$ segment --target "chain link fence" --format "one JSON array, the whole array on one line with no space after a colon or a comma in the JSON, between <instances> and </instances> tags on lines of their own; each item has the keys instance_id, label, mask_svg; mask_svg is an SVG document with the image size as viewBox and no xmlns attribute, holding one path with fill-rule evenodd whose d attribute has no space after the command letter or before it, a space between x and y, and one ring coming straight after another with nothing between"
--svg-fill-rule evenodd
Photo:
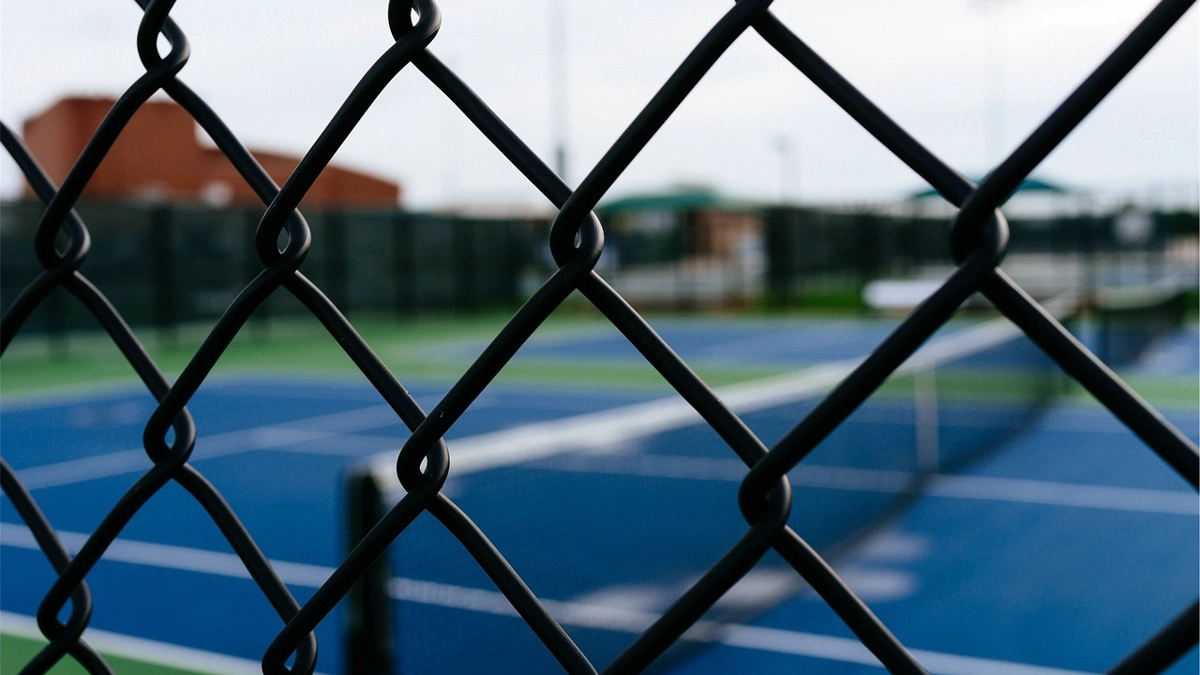
<instances>
[{"instance_id":1,"label":"chain link fence","mask_svg":"<svg viewBox=\"0 0 1200 675\"><path fill-rule=\"evenodd\" d=\"M767 260L766 295L776 305L800 304L831 290L858 294L870 281L885 278L927 278L944 272L947 265L944 249L948 223L928 216L901 216L879 212L773 208L765 211ZM1173 260L1170 247L1198 229L1195 214L1166 212L1139 214L1150 226L1144 237L1135 242L1121 240L1119 223L1128 214L1116 211L1102 214L1029 217L1010 220L1009 272L1030 294L1040 298L1071 289L1087 299L1100 287L1151 282L1166 277L1176 277L1181 285L1195 287L1197 280L1195 264L1185 259Z\"/></svg>"},{"instance_id":2,"label":"chain link fence","mask_svg":"<svg viewBox=\"0 0 1200 675\"><path fill-rule=\"evenodd\" d=\"M746 522L745 534L604 671L616 673L640 672L651 665L772 548L806 580L875 656L893 673L924 673L925 669L787 522L792 506L787 474L858 407L976 292L984 296L1195 488L1200 476L1197 448L1127 387L1004 272L1003 264L1010 233L999 207L1027 176L1082 121L1191 7L1190 0L1163 0L1051 115L977 186L913 139L770 12L770 0L740 0L717 22L578 186L568 186L428 49L440 29L440 13L432 0L392 0L386 17L396 42L370 67L284 186L276 186L219 116L180 77L190 54L184 31L170 19L174 0L137 0L144 11L136 41L145 72L120 97L60 187L51 184L15 135L5 126L2 141L46 205L32 239L40 270L8 305L2 318L2 345L6 349L35 309L59 288L75 296L107 333L159 404L144 426L144 450L155 466L136 479L72 558L14 471L2 464L2 486L58 575L38 610L38 623L49 643L24 669L39 674L69 655L92 674L112 671L84 638L91 610L87 577L129 521L170 481L182 487L206 510L280 619L280 632L261 657L264 673L312 673L316 662L315 628L394 541L422 512L428 512L465 547L567 673L595 673L595 667L470 518L441 489L448 476L451 450L442 439L534 331L576 290L587 298L709 424L747 466L737 504ZM768 449L713 393L594 269L604 250L604 229L591 210L737 37L756 33L959 210L953 221L948 255L955 272L779 442ZM432 410L424 411L372 351L324 290L302 269L318 231L295 208L376 98L401 69L412 66L435 84L558 209L548 239L557 267ZM219 492L189 461L198 431L187 405L230 343L273 295L289 293L317 318L412 433L396 459L396 475L407 494L362 538L323 585L304 604L298 603ZM258 260L254 279L239 290L174 383L164 378L104 289L80 271L92 248L92 233L73 208L95 170L134 111L160 90L186 108L266 205L253 233ZM1159 672L1197 644L1198 609L1195 603L1109 672L1127 674ZM171 46L164 56L156 48L161 36Z\"/></svg>"}]
</instances>

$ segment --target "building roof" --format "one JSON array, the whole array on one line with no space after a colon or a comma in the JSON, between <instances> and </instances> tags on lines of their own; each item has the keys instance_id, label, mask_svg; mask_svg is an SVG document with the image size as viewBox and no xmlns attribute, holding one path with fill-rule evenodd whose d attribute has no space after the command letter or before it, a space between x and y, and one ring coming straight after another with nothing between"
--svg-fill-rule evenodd
<instances>
[{"instance_id":1,"label":"building roof","mask_svg":"<svg viewBox=\"0 0 1200 675\"><path fill-rule=\"evenodd\" d=\"M200 142L198 125L188 112L171 100L155 98L144 103L124 127L83 191L84 198L113 200L195 202L219 206L229 204L262 204L260 199L220 150ZM62 98L41 113L25 121L22 132L26 144L53 181L61 183L115 102L113 98L73 96ZM325 168L304 196L301 206L333 208L396 208L401 201L401 189L397 183L381 177L331 164ZM277 185L283 185L300 161L300 157L252 148L251 153Z\"/></svg>"},{"instance_id":2,"label":"building roof","mask_svg":"<svg viewBox=\"0 0 1200 675\"><path fill-rule=\"evenodd\" d=\"M709 188L687 188L668 192L633 195L606 202L599 205L597 210L610 214L623 212L656 210L671 211L688 211L704 209L738 210L752 210L758 208L757 204L748 200L735 199L723 196Z\"/></svg>"}]
</instances>

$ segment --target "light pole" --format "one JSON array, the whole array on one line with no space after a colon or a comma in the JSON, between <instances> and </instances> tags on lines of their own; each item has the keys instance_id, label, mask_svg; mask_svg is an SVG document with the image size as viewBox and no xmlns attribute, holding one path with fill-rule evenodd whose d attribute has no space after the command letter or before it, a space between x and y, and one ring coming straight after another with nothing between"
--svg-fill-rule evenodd
<instances>
[{"instance_id":1,"label":"light pole","mask_svg":"<svg viewBox=\"0 0 1200 675\"><path fill-rule=\"evenodd\" d=\"M550 0L550 86L552 129L554 136L554 170L565 183L568 179L567 171L568 105L567 16L567 0Z\"/></svg>"},{"instance_id":2,"label":"light pole","mask_svg":"<svg viewBox=\"0 0 1200 675\"><path fill-rule=\"evenodd\" d=\"M785 205L794 200L799 203L799 189L794 189L798 184L798 156L798 152L794 154L791 141L787 136L781 134L775 138L775 148L779 154L780 172L780 202Z\"/></svg>"},{"instance_id":3,"label":"light pole","mask_svg":"<svg viewBox=\"0 0 1200 675\"><path fill-rule=\"evenodd\" d=\"M1012 0L975 0L974 4L983 13L986 26L986 58L987 114L986 150L985 167L999 161L1005 151L1006 101L1006 84L1003 42L1005 30L1005 6Z\"/></svg>"}]
</instances>

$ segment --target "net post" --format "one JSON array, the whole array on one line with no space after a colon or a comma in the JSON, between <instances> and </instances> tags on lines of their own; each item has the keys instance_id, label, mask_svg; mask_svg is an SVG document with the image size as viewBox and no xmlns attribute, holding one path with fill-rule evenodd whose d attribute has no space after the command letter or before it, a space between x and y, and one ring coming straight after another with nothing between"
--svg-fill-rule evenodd
<instances>
[{"instance_id":1,"label":"net post","mask_svg":"<svg viewBox=\"0 0 1200 675\"><path fill-rule=\"evenodd\" d=\"M348 593L344 626L344 672L348 675L396 675L390 609L390 568L386 550ZM368 464L353 464L347 471L345 479L346 529L346 551L352 550L384 515L384 492Z\"/></svg>"}]
</instances>

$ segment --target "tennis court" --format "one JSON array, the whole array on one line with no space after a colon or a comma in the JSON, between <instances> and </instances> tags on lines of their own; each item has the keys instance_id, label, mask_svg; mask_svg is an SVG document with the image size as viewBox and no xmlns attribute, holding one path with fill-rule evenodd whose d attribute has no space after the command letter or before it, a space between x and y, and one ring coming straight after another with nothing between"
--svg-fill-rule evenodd
<instances>
[{"instance_id":1,"label":"tennis court","mask_svg":"<svg viewBox=\"0 0 1200 675\"><path fill-rule=\"evenodd\" d=\"M944 355L935 390L916 373L900 374L790 475L797 494L791 524L819 550L828 551L848 581L934 673L1094 672L1140 643L1197 592L1196 495L1104 410L1068 396L1034 419L1013 393L1030 346L1020 341ZM647 376L626 387L561 377L551 386L510 380L486 391L448 436L455 459L444 492L475 520L589 656L603 665L652 622L746 528L733 506L745 467L683 403L668 396ZM225 375L206 383L189 405L201 434L192 460L224 495L299 601L303 603L345 556L344 476L348 468L394 456L409 434L370 386L331 375L247 373ZM279 630L279 621L205 512L179 487L170 483L136 516L88 578L96 609L86 636L103 651L217 673L259 672L258 658ZM457 541L424 515L389 550L396 672L555 672L557 665ZM154 402L143 390L111 388L6 401L2 415L4 454L73 551L133 480L150 466L139 439ZM691 364L743 380L718 390L765 442L772 443L811 407L814 396L870 350L890 328L890 321L692 320L673 318L655 322L664 337ZM663 672L879 672L871 655L790 569L768 556L659 666ZM6 498L2 503L0 603L6 652L16 655L54 574ZM557 360L620 370L639 357L614 331L587 324L539 334L518 356L529 371L552 372ZM1196 373L1197 331L1188 329L1160 349L1139 373L1162 388L1169 420L1195 438L1196 401L1178 382ZM319 625L320 672L342 672L342 615ZM474 357L484 339L461 338L427 343L423 359L450 363ZM980 321L952 323L915 361L979 333ZM405 383L426 410L445 392L445 382ZM889 513L892 517L865 537L846 538ZM1171 673L1196 670L1195 651ZM759 371L789 374L762 380Z\"/></svg>"}]
</instances>

